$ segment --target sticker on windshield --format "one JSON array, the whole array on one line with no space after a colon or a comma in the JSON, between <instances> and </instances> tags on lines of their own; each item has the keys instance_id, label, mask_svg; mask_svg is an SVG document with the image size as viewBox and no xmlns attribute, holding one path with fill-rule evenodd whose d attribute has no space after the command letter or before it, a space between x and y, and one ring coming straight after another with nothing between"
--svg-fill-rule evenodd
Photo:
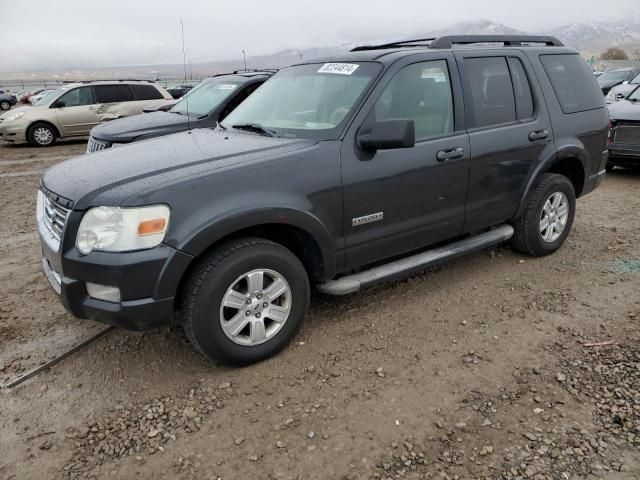
<instances>
[{"instance_id":1,"label":"sticker on windshield","mask_svg":"<svg viewBox=\"0 0 640 480\"><path fill-rule=\"evenodd\" d=\"M218 86L218 89L223 90L232 90L236 88L236 85L234 84L222 84Z\"/></svg>"},{"instance_id":2,"label":"sticker on windshield","mask_svg":"<svg viewBox=\"0 0 640 480\"><path fill-rule=\"evenodd\" d=\"M353 74L358 67L358 64L338 63L326 63L319 69L317 73L331 73L336 74L349 75Z\"/></svg>"}]
</instances>

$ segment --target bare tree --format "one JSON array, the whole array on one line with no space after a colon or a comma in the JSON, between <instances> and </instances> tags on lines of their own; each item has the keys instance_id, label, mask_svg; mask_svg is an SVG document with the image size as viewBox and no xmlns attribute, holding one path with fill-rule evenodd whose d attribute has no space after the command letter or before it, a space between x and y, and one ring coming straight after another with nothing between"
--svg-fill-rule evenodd
<instances>
[{"instance_id":1,"label":"bare tree","mask_svg":"<svg viewBox=\"0 0 640 480\"><path fill-rule=\"evenodd\" d=\"M601 60L628 60L628 56L624 50L618 47L610 47L601 54L600 57Z\"/></svg>"},{"instance_id":2,"label":"bare tree","mask_svg":"<svg viewBox=\"0 0 640 480\"><path fill-rule=\"evenodd\" d=\"M640 62L640 48L634 48L633 52L632 53L633 59L638 62Z\"/></svg>"}]
</instances>

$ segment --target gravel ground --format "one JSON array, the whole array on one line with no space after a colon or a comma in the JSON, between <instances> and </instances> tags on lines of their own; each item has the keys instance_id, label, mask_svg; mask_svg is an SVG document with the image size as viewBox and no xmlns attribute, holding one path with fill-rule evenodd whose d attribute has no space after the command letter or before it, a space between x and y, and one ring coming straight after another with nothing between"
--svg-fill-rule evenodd
<instances>
[{"instance_id":1,"label":"gravel ground","mask_svg":"<svg viewBox=\"0 0 640 480\"><path fill-rule=\"evenodd\" d=\"M91 346L11 391L0 391L0 479L62 478L283 479L565 479L579 478L640 479L640 205L640 174L618 171L608 176L600 189L579 202L575 229L564 247L554 255L536 260L516 253L507 245L471 256L403 281L387 284L340 299L314 294L309 316L294 344L277 357L242 370L218 366L195 353L177 328L141 333L114 330ZM0 218L0 382L7 382L103 328L98 324L73 318L61 308L40 272L39 248L34 226L34 200L40 172L52 164L84 151L84 142L74 140L46 149L0 144Z\"/></svg>"}]
</instances>

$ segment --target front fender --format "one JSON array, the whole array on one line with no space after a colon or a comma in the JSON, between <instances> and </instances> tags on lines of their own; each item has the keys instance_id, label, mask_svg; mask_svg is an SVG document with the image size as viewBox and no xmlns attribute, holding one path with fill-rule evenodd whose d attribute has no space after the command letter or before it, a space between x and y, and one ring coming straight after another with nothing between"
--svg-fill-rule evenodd
<instances>
[{"instance_id":1,"label":"front fender","mask_svg":"<svg viewBox=\"0 0 640 480\"><path fill-rule=\"evenodd\" d=\"M181 243L175 243L169 239L167 243L188 254L196 257L213 245L228 236L245 229L273 224L292 226L302 230L314 239L320 249L326 277L334 277L336 269L335 250L333 241L329 232L319 219L310 212L279 206L270 207L264 206L256 206L250 209L243 208L242 211L232 211L213 219L206 223L201 225Z\"/></svg>"}]
</instances>

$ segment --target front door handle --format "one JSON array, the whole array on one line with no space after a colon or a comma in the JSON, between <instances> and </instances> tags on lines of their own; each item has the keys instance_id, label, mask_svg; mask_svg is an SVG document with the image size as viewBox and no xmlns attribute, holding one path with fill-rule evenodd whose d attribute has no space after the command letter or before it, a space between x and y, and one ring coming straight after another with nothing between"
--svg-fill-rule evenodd
<instances>
[{"instance_id":1,"label":"front door handle","mask_svg":"<svg viewBox=\"0 0 640 480\"><path fill-rule=\"evenodd\" d=\"M453 148L437 152L436 157L439 162L443 162L449 160L460 158L464 156L464 149L460 147L455 147L457 148Z\"/></svg>"},{"instance_id":2,"label":"front door handle","mask_svg":"<svg viewBox=\"0 0 640 480\"><path fill-rule=\"evenodd\" d=\"M533 142L534 141L545 139L549 136L549 134L548 130L544 129L542 130L534 131L529 133L529 140Z\"/></svg>"}]
</instances>

